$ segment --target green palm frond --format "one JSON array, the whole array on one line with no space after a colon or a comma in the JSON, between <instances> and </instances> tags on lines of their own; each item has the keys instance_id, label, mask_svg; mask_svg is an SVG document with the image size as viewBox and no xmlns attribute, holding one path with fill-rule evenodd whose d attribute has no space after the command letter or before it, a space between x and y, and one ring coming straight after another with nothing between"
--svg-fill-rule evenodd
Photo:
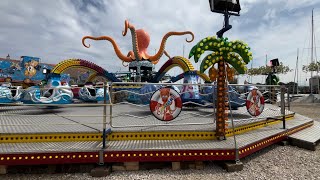
<instances>
[{"instance_id":1,"label":"green palm frond","mask_svg":"<svg viewBox=\"0 0 320 180\"><path fill-rule=\"evenodd\" d=\"M215 63L219 62L220 59L220 55L218 55L214 52L208 55L204 58L203 59L200 66L200 72L203 73L210 67L215 65Z\"/></svg>"},{"instance_id":2,"label":"green palm frond","mask_svg":"<svg viewBox=\"0 0 320 180\"><path fill-rule=\"evenodd\" d=\"M204 73L203 72L216 63L222 60L234 67L239 74L243 74L246 70L246 66L252 59L252 53L250 52L250 48L247 44L242 41L237 40L235 41L228 41L228 38L207 37L198 42L191 50L189 54L189 58L194 57L194 61L197 63L203 54L208 51L213 52L203 58L200 67L200 72Z\"/></svg>"}]
</instances>

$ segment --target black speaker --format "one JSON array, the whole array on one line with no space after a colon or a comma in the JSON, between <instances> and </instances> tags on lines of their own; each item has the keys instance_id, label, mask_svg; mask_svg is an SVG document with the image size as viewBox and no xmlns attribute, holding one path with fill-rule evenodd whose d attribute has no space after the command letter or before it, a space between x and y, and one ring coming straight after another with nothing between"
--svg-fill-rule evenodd
<instances>
[{"instance_id":1,"label":"black speaker","mask_svg":"<svg viewBox=\"0 0 320 180\"><path fill-rule=\"evenodd\" d=\"M216 10L219 11L227 11L240 12L241 8L240 5L239 0L209 0L210 5L211 9L211 11L215 12L214 11Z\"/></svg>"},{"instance_id":2,"label":"black speaker","mask_svg":"<svg viewBox=\"0 0 320 180\"><path fill-rule=\"evenodd\" d=\"M279 62L278 58L270 60L271 64L271 66L279 66L280 65Z\"/></svg>"}]
</instances>

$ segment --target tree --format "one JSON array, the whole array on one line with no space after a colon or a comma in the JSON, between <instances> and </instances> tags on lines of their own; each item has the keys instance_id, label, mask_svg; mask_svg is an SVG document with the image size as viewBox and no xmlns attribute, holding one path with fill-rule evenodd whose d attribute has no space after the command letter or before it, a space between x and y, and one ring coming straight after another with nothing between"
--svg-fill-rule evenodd
<instances>
[{"instance_id":1,"label":"tree","mask_svg":"<svg viewBox=\"0 0 320 180\"><path fill-rule=\"evenodd\" d=\"M266 79L266 85L278 85L279 81L280 81L278 76L272 73L269 73Z\"/></svg>"},{"instance_id":2,"label":"tree","mask_svg":"<svg viewBox=\"0 0 320 180\"><path fill-rule=\"evenodd\" d=\"M248 69L247 74L250 75L267 75L272 72L273 72L272 67L270 66L261 66L257 68L252 68ZM293 70L288 67L290 66L284 66L282 62L281 61L280 65L275 67L275 71L276 73L287 74L285 73L289 72Z\"/></svg>"},{"instance_id":3,"label":"tree","mask_svg":"<svg viewBox=\"0 0 320 180\"><path fill-rule=\"evenodd\" d=\"M224 122L228 120L227 107L229 104L227 93L228 91L226 81L228 77L229 81L233 75L234 76L236 70L240 74L244 74L246 71L246 66L252 59L252 54L248 45L243 42L238 40L234 41L228 41L228 38L216 38L215 36L205 38L198 42L191 50L189 54L189 58L194 57L194 61L197 63L202 55L206 52L211 52L202 59L200 67L200 72L203 73L209 68L209 76L212 81L217 80L217 100L216 105L217 109L216 114L216 135L218 138L225 137L225 131L228 124ZM215 65L217 64L218 68L216 70Z\"/></svg>"},{"instance_id":4,"label":"tree","mask_svg":"<svg viewBox=\"0 0 320 180\"><path fill-rule=\"evenodd\" d=\"M320 62L311 62L311 63L307 65L303 65L303 69L301 69L305 72L318 71L319 71L320 63Z\"/></svg>"}]
</instances>

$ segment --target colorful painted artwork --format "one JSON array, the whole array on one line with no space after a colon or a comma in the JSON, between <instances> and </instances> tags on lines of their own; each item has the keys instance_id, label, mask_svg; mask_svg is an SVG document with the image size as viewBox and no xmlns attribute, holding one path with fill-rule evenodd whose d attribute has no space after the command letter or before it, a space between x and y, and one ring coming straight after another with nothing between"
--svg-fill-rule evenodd
<instances>
[{"instance_id":1,"label":"colorful painted artwork","mask_svg":"<svg viewBox=\"0 0 320 180\"><path fill-rule=\"evenodd\" d=\"M264 98L261 92L256 88L254 88L248 95L246 102L246 106L248 111L250 115L254 116L258 116L263 112L264 108Z\"/></svg>"},{"instance_id":2,"label":"colorful painted artwork","mask_svg":"<svg viewBox=\"0 0 320 180\"><path fill-rule=\"evenodd\" d=\"M200 100L199 90L198 83L198 75L186 74L185 76L184 74L184 79L183 83L185 83L189 85L184 85L181 91L181 96L184 101Z\"/></svg>"},{"instance_id":3,"label":"colorful painted artwork","mask_svg":"<svg viewBox=\"0 0 320 180\"><path fill-rule=\"evenodd\" d=\"M40 81L44 79L45 79L45 75L42 72L43 68L49 69L53 69L53 65L46 64L40 63L40 58L28 56L21 56L21 60L16 60L6 59L0 58L0 79L5 82L5 79L9 78L14 82L24 81L25 79L29 79L32 81Z\"/></svg>"},{"instance_id":4,"label":"colorful painted artwork","mask_svg":"<svg viewBox=\"0 0 320 180\"><path fill-rule=\"evenodd\" d=\"M180 96L178 92L171 88L162 88L158 90L152 95L150 102L150 109L153 115L158 119L164 121L170 121L176 118L180 113L182 109L182 101Z\"/></svg>"},{"instance_id":5,"label":"colorful painted artwork","mask_svg":"<svg viewBox=\"0 0 320 180\"><path fill-rule=\"evenodd\" d=\"M85 68L77 67L73 67L64 71L63 74L69 74L69 78L70 84L85 84L90 78L95 76L96 73L92 70Z\"/></svg>"}]
</instances>

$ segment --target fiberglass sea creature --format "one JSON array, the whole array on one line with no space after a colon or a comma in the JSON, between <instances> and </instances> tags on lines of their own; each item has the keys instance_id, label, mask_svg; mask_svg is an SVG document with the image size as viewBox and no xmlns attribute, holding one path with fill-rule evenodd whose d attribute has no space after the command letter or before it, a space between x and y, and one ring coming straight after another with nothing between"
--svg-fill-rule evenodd
<instances>
[{"instance_id":1,"label":"fiberglass sea creature","mask_svg":"<svg viewBox=\"0 0 320 180\"><path fill-rule=\"evenodd\" d=\"M91 85L86 85L80 89L78 93L79 95L79 99L80 99L86 102L97 102L104 101L104 90L103 85L96 84L98 85L96 86L94 86L90 84ZM106 96L106 101L110 100L109 99L108 91L107 89Z\"/></svg>"},{"instance_id":2,"label":"fiberglass sea creature","mask_svg":"<svg viewBox=\"0 0 320 180\"><path fill-rule=\"evenodd\" d=\"M72 101L73 97L73 94L69 85L67 84L62 85L60 80L60 76L54 77L56 76L54 76L49 79L48 84L44 89L42 92L39 86L34 86L27 88L22 100L24 103L33 104L68 104L74 102Z\"/></svg>"},{"instance_id":3,"label":"fiberglass sea creature","mask_svg":"<svg viewBox=\"0 0 320 180\"><path fill-rule=\"evenodd\" d=\"M125 28L121 35L125 36L127 33L128 29L130 29L132 37L132 42L133 50L129 51L126 56L121 52L119 47L114 39L108 36L102 36L98 37L88 36L83 37L82 42L83 45L89 49L90 45L86 45L85 42L86 39L99 40L106 40L111 42L114 48L114 50L119 59L125 62L139 61L148 60L154 64L157 64L162 55L164 54L169 57L169 56L165 50L165 46L167 39L171 36L179 36L183 35L188 34L192 36L192 38L190 41L186 39L187 42L192 42L194 38L194 34L193 33L189 31L179 32L174 32L172 31L165 34L162 39L161 44L157 53L153 55L149 55L147 51L150 41L150 36L145 30L141 29L136 30L135 27L126 20L125 23Z\"/></svg>"},{"instance_id":4,"label":"fiberglass sea creature","mask_svg":"<svg viewBox=\"0 0 320 180\"><path fill-rule=\"evenodd\" d=\"M21 86L14 87L9 84L2 84L0 87L0 103L11 103L15 102L20 101L21 97L23 91Z\"/></svg>"}]
</instances>

